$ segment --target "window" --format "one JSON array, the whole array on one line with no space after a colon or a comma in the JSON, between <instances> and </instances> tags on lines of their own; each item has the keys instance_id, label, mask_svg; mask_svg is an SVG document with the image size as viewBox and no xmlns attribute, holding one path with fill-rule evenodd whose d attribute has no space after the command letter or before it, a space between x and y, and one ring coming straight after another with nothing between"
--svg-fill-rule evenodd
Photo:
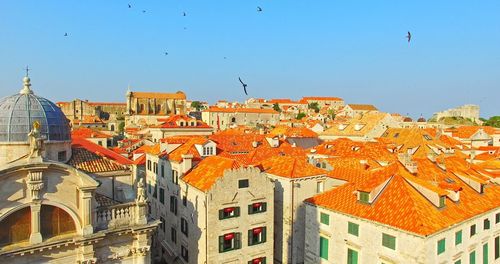
<instances>
[{"instance_id":1,"label":"window","mask_svg":"<svg viewBox=\"0 0 500 264\"><path fill-rule=\"evenodd\" d=\"M187 249L185 246L181 246L181 255L184 260L188 262L189 262L188 250Z\"/></svg>"},{"instance_id":2,"label":"window","mask_svg":"<svg viewBox=\"0 0 500 264\"><path fill-rule=\"evenodd\" d=\"M170 196L170 211L176 215L177 215L177 198L174 196Z\"/></svg>"},{"instance_id":3,"label":"window","mask_svg":"<svg viewBox=\"0 0 500 264\"><path fill-rule=\"evenodd\" d=\"M367 192L359 192L359 198L360 202L367 203L369 203L369 193Z\"/></svg>"},{"instance_id":4,"label":"window","mask_svg":"<svg viewBox=\"0 0 500 264\"><path fill-rule=\"evenodd\" d=\"M499 258L500 258L500 236L496 236L498 237L495 237L495 243L494 241L495 246L494 251L495 260Z\"/></svg>"},{"instance_id":5,"label":"window","mask_svg":"<svg viewBox=\"0 0 500 264\"><path fill-rule=\"evenodd\" d=\"M181 218L181 231L187 238L188 234L188 223L186 219L185 218Z\"/></svg>"},{"instance_id":6,"label":"window","mask_svg":"<svg viewBox=\"0 0 500 264\"><path fill-rule=\"evenodd\" d=\"M359 225L351 222L348 222L348 233L352 235L357 236L359 235Z\"/></svg>"},{"instance_id":7,"label":"window","mask_svg":"<svg viewBox=\"0 0 500 264\"><path fill-rule=\"evenodd\" d=\"M48 205L42 205L40 213L40 228L42 237L45 239L65 234L72 233L76 232L76 227L74 222L71 216L64 210L54 206Z\"/></svg>"},{"instance_id":8,"label":"window","mask_svg":"<svg viewBox=\"0 0 500 264\"><path fill-rule=\"evenodd\" d=\"M329 215L325 213L320 213L320 221L322 224L329 225Z\"/></svg>"},{"instance_id":9,"label":"window","mask_svg":"<svg viewBox=\"0 0 500 264\"><path fill-rule=\"evenodd\" d=\"M153 164L153 171L156 175L158 171L158 165L155 161Z\"/></svg>"},{"instance_id":10,"label":"window","mask_svg":"<svg viewBox=\"0 0 500 264\"><path fill-rule=\"evenodd\" d=\"M174 170L172 170L172 183L176 184L177 186L178 184L178 172Z\"/></svg>"},{"instance_id":11,"label":"window","mask_svg":"<svg viewBox=\"0 0 500 264\"><path fill-rule=\"evenodd\" d=\"M0 228L0 244L1 246L18 243L18 242L29 241L31 233L31 210L29 206L11 213L2 220L1 224L2 228Z\"/></svg>"},{"instance_id":12,"label":"window","mask_svg":"<svg viewBox=\"0 0 500 264\"><path fill-rule=\"evenodd\" d=\"M484 230L489 230L490 228L490 223L489 219L484 219L483 226Z\"/></svg>"},{"instance_id":13,"label":"window","mask_svg":"<svg viewBox=\"0 0 500 264\"><path fill-rule=\"evenodd\" d=\"M219 210L219 220L221 220L236 217L240 216L240 207L229 207Z\"/></svg>"},{"instance_id":14,"label":"window","mask_svg":"<svg viewBox=\"0 0 500 264\"><path fill-rule=\"evenodd\" d=\"M58 161L60 162L64 162L66 159L66 151L61 151L59 152L58 153Z\"/></svg>"},{"instance_id":15,"label":"window","mask_svg":"<svg viewBox=\"0 0 500 264\"><path fill-rule=\"evenodd\" d=\"M153 185L153 197L156 198L157 198L157 197L158 193L157 195L158 190L157 192L157 186L155 185Z\"/></svg>"},{"instance_id":16,"label":"window","mask_svg":"<svg viewBox=\"0 0 500 264\"><path fill-rule=\"evenodd\" d=\"M248 260L248 264L266 264L266 257L259 257L261 258L256 258L249 261Z\"/></svg>"},{"instance_id":17,"label":"window","mask_svg":"<svg viewBox=\"0 0 500 264\"><path fill-rule=\"evenodd\" d=\"M495 216L495 223L500 223L500 213L497 213Z\"/></svg>"},{"instance_id":18,"label":"window","mask_svg":"<svg viewBox=\"0 0 500 264\"><path fill-rule=\"evenodd\" d=\"M213 155L213 147L203 147L203 156L209 156Z\"/></svg>"},{"instance_id":19,"label":"window","mask_svg":"<svg viewBox=\"0 0 500 264\"><path fill-rule=\"evenodd\" d=\"M323 259L328 260L329 242L329 240L328 239L321 236L320 237L320 257Z\"/></svg>"},{"instance_id":20,"label":"window","mask_svg":"<svg viewBox=\"0 0 500 264\"><path fill-rule=\"evenodd\" d=\"M387 234L383 234L382 239L382 245L385 247L395 250L396 244L396 237Z\"/></svg>"},{"instance_id":21,"label":"window","mask_svg":"<svg viewBox=\"0 0 500 264\"><path fill-rule=\"evenodd\" d=\"M219 236L219 251L220 253L238 249L241 248L241 233L228 233L221 236Z\"/></svg>"},{"instance_id":22,"label":"window","mask_svg":"<svg viewBox=\"0 0 500 264\"><path fill-rule=\"evenodd\" d=\"M187 206L187 197L188 196L184 195L182 197L182 202L183 206Z\"/></svg>"},{"instance_id":23,"label":"window","mask_svg":"<svg viewBox=\"0 0 500 264\"><path fill-rule=\"evenodd\" d=\"M266 242L266 227L258 227L250 230L248 230L248 245L250 246L260 244Z\"/></svg>"},{"instance_id":24,"label":"window","mask_svg":"<svg viewBox=\"0 0 500 264\"><path fill-rule=\"evenodd\" d=\"M484 243L486 244L483 244L483 264L488 264L489 262L488 263L489 256L488 243Z\"/></svg>"},{"instance_id":25,"label":"window","mask_svg":"<svg viewBox=\"0 0 500 264\"><path fill-rule=\"evenodd\" d=\"M243 188L248 188L249 186L249 180L247 179L243 179L238 181L238 186L240 189Z\"/></svg>"},{"instance_id":26,"label":"window","mask_svg":"<svg viewBox=\"0 0 500 264\"><path fill-rule=\"evenodd\" d=\"M474 224L475 225L471 225L470 230L470 237L474 236L476 233L476 225Z\"/></svg>"},{"instance_id":27,"label":"window","mask_svg":"<svg viewBox=\"0 0 500 264\"><path fill-rule=\"evenodd\" d=\"M441 208L445 206L445 198L447 197L443 196L440 196L439 203L439 208Z\"/></svg>"},{"instance_id":28,"label":"window","mask_svg":"<svg viewBox=\"0 0 500 264\"><path fill-rule=\"evenodd\" d=\"M437 253L438 255L444 252L445 252L446 242L444 238L440 240L437 243Z\"/></svg>"},{"instance_id":29,"label":"window","mask_svg":"<svg viewBox=\"0 0 500 264\"><path fill-rule=\"evenodd\" d=\"M177 242L177 233L176 229L172 227L171 230L171 240L175 245Z\"/></svg>"},{"instance_id":30,"label":"window","mask_svg":"<svg viewBox=\"0 0 500 264\"><path fill-rule=\"evenodd\" d=\"M461 230L455 233L455 245L458 245L462 243L462 230Z\"/></svg>"},{"instance_id":31,"label":"window","mask_svg":"<svg viewBox=\"0 0 500 264\"><path fill-rule=\"evenodd\" d=\"M164 189L160 187L159 190L159 195L160 193L159 198L161 204L164 204Z\"/></svg>"},{"instance_id":32,"label":"window","mask_svg":"<svg viewBox=\"0 0 500 264\"><path fill-rule=\"evenodd\" d=\"M150 181L148 184L148 193L151 194L152 192L152 187Z\"/></svg>"},{"instance_id":33,"label":"window","mask_svg":"<svg viewBox=\"0 0 500 264\"><path fill-rule=\"evenodd\" d=\"M318 193L322 193L324 190L324 181L321 181L317 182L317 188L316 192Z\"/></svg>"},{"instance_id":34,"label":"window","mask_svg":"<svg viewBox=\"0 0 500 264\"><path fill-rule=\"evenodd\" d=\"M475 264L476 262L476 256L475 251L473 251L469 253L469 264Z\"/></svg>"},{"instance_id":35,"label":"window","mask_svg":"<svg viewBox=\"0 0 500 264\"><path fill-rule=\"evenodd\" d=\"M457 260L453 263L456 264L461 264L461 260L459 260L461 259Z\"/></svg>"},{"instance_id":36,"label":"window","mask_svg":"<svg viewBox=\"0 0 500 264\"><path fill-rule=\"evenodd\" d=\"M348 256L347 263L350 264L358 264L358 252L352 249L348 249Z\"/></svg>"},{"instance_id":37,"label":"window","mask_svg":"<svg viewBox=\"0 0 500 264\"><path fill-rule=\"evenodd\" d=\"M151 170L151 161L149 160L147 160L147 170Z\"/></svg>"},{"instance_id":38,"label":"window","mask_svg":"<svg viewBox=\"0 0 500 264\"><path fill-rule=\"evenodd\" d=\"M165 177L164 172L164 164L161 164L161 174L160 174L163 179Z\"/></svg>"},{"instance_id":39,"label":"window","mask_svg":"<svg viewBox=\"0 0 500 264\"><path fill-rule=\"evenodd\" d=\"M267 203L265 202L255 202L257 203L250 204L248 207L248 213L251 214L261 213L266 211L267 209Z\"/></svg>"},{"instance_id":40,"label":"window","mask_svg":"<svg viewBox=\"0 0 500 264\"><path fill-rule=\"evenodd\" d=\"M165 219L162 217L160 217L160 223L161 221L160 226L160 227L163 232L165 232Z\"/></svg>"}]
</instances>

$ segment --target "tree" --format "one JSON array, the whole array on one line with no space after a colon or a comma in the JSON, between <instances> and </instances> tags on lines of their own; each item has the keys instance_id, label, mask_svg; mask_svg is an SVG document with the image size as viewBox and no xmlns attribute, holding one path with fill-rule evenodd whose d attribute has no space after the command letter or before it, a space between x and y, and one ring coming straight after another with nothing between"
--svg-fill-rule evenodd
<instances>
[{"instance_id":1,"label":"tree","mask_svg":"<svg viewBox=\"0 0 500 264\"><path fill-rule=\"evenodd\" d=\"M191 104L191 107L196 109L196 111L200 111L203 107L204 106L200 103L202 102L197 101L193 101Z\"/></svg>"},{"instance_id":2,"label":"tree","mask_svg":"<svg viewBox=\"0 0 500 264\"><path fill-rule=\"evenodd\" d=\"M329 109L328 112L329 117L333 120L334 120L336 115L334 110L333 109Z\"/></svg>"},{"instance_id":3,"label":"tree","mask_svg":"<svg viewBox=\"0 0 500 264\"><path fill-rule=\"evenodd\" d=\"M317 113L319 113L320 109L318 104L317 102L313 102L309 104L308 103L308 108L311 109L315 109L313 110Z\"/></svg>"},{"instance_id":4,"label":"tree","mask_svg":"<svg viewBox=\"0 0 500 264\"><path fill-rule=\"evenodd\" d=\"M301 112L297 114L296 119L299 120L305 117L306 115L307 114Z\"/></svg>"},{"instance_id":5,"label":"tree","mask_svg":"<svg viewBox=\"0 0 500 264\"><path fill-rule=\"evenodd\" d=\"M500 116L494 116L492 117L491 117L487 120L484 121L483 125L486 126L490 126L500 128Z\"/></svg>"},{"instance_id":6,"label":"tree","mask_svg":"<svg viewBox=\"0 0 500 264\"><path fill-rule=\"evenodd\" d=\"M278 103L274 103L273 108L275 111L280 112L281 112L281 111L280 107Z\"/></svg>"},{"instance_id":7,"label":"tree","mask_svg":"<svg viewBox=\"0 0 500 264\"><path fill-rule=\"evenodd\" d=\"M118 130L121 134L122 133L124 132L125 122L120 122L118 126Z\"/></svg>"}]
</instances>

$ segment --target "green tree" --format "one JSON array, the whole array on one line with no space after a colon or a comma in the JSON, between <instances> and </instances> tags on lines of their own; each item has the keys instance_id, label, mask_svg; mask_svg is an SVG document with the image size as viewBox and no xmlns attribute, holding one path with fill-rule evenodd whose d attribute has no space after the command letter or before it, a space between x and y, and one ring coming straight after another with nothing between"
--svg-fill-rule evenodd
<instances>
[{"instance_id":1,"label":"green tree","mask_svg":"<svg viewBox=\"0 0 500 264\"><path fill-rule=\"evenodd\" d=\"M487 120L484 121L483 125L486 126L490 126L500 128L500 116L494 116L492 117L491 117Z\"/></svg>"},{"instance_id":2,"label":"green tree","mask_svg":"<svg viewBox=\"0 0 500 264\"><path fill-rule=\"evenodd\" d=\"M125 122L120 122L118 126L118 130L121 134L122 133L124 132Z\"/></svg>"},{"instance_id":3,"label":"green tree","mask_svg":"<svg viewBox=\"0 0 500 264\"><path fill-rule=\"evenodd\" d=\"M333 109L329 109L328 112L328 116L333 120L334 120L336 115L334 110Z\"/></svg>"},{"instance_id":4,"label":"green tree","mask_svg":"<svg viewBox=\"0 0 500 264\"><path fill-rule=\"evenodd\" d=\"M308 104L308 108L311 109L312 109L317 113L319 113L320 109L318 103L316 102L311 102L313 103Z\"/></svg>"},{"instance_id":5,"label":"green tree","mask_svg":"<svg viewBox=\"0 0 500 264\"><path fill-rule=\"evenodd\" d=\"M306 115L307 114L301 112L297 114L296 119L300 120L301 119L305 117Z\"/></svg>"},{"instance_id":6,"label":"green tree","mask_svg":"<svg viewBox=\"0 0 500 264\"><path fill-rule=\"evenodd\" d=\"M196 109L196 111L200 111L203 107L204 106L200 103L202 102L197 101L193 101L191 104L191 107Z\"/></svg>"},{"instance_id":7,"label":"green tree","mask_svg":"<svg viewBox=\"0 0 500 264\"><path fill-rule=\"evenodd\" d=\"M281 109L278 103L274 103L273 108L275 111L280 112L281 112Z\"/></svg>"}]
</instances>

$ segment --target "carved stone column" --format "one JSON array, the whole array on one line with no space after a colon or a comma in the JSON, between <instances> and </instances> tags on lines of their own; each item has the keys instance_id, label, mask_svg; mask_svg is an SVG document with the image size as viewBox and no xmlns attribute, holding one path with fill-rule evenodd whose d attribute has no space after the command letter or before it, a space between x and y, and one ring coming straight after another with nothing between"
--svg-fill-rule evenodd
<instances>
[{"instance_id":1,"label":"carved stone column","mask_svg":"<svg viewBox=\"0 0 500 264\"><path fill-rule=\"evenodd\" d=\"M30 205L31 213L31 229L30 240L30 244L34 244L41 243L42 241L42 236L40 230L40 218L41 204L39 201L35 201Z\"/></svg>"},{"instance_id":2,"label":"carved stone column","mask_svg":"<svg viewBox=\"0 0 500 264\"><path fill-rule=\"evenodd\" d=\"M88 191L83 191L82 200L82 224L83 228L82 231L82 235L85 236L93 234L93 230L92 211L92 192Z\"/></svg>"}]
</instances>

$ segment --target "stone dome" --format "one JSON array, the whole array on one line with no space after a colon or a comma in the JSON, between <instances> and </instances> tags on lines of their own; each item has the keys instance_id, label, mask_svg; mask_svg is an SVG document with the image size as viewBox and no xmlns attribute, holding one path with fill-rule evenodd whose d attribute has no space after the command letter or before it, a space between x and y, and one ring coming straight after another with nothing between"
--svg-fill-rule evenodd
<instances>
[{"instance_id":1,"label":"stone dome","mask_svg":"<svg viewBox=\"0 0 500 264\"><path fill-rule=\"evenodd\" d=\"M44 98L34 95L30 87L30 80L27 76L23 78L24 85L23 89L17 94L0 99L0 142L28 142L28 133L32 130L34 121L38 121L41 125L40 129L43 137L47 142L56 141L71 141L71 136L70 127L67 119L59 107L52 102Z\"/></svg>"}]
</instances>

